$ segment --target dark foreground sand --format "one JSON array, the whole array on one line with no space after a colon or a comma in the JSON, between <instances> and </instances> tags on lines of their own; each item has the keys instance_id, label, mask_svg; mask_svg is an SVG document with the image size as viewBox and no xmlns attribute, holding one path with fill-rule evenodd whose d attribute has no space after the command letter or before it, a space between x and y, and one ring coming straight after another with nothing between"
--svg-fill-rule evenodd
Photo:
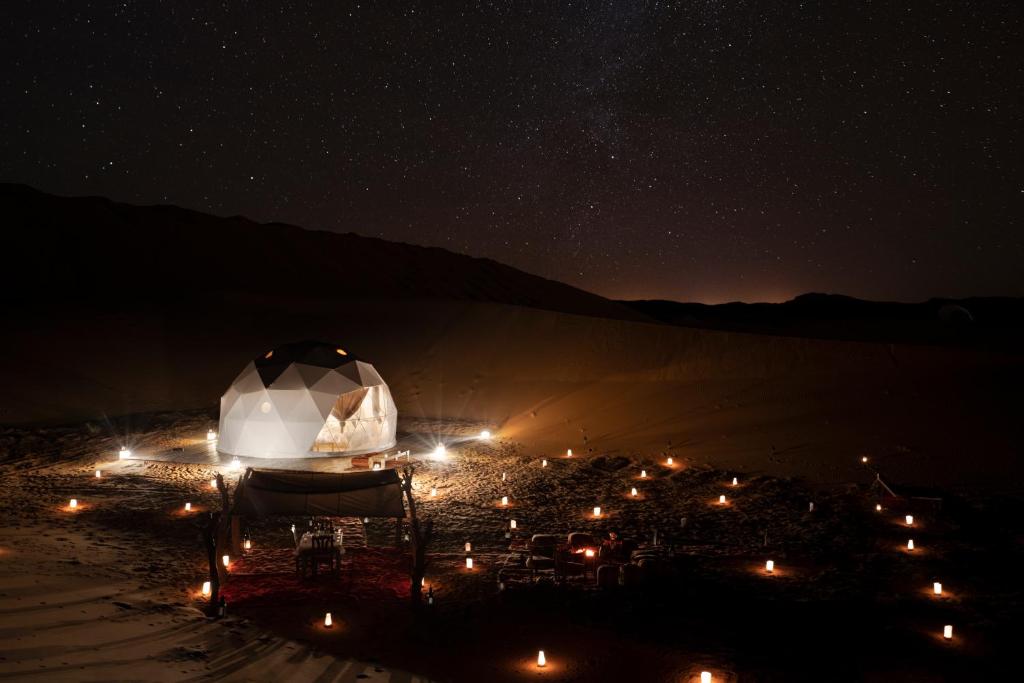
<instances>
[{"instance_id":1,"label":"dark foreground sand","mask_svg":"<svg viewBox=\"0 0 1024 683\"><path fill-rule=\"evenodd\" d=\"M366 531L370 549L350 548L345 579L301 585L287 572L242 577L246 567L260 569L255 558L238 559L228 588L230 619L211 623L199 613L204 561L194 517L180 511L187 499L200 511L214 503L208 466L116 461L115 427L3 431L3 491L0 502L0 678L46 680L427 680L400 671L444 681L686 681L709 669L717 680L994 680L1007 677L1023 611L1018 579L1024 547L1018 497L945 492L942 503L884 501L884 512L875 513L871 468L852 463L850 484L815 488L798 481L713 469L682 454L667 468L661 451L575 455L534 451L503 437L487 443L470 440L480 424L405 421L405 443L421 450L438 438L457 443L448 462L422 464L418 478L423 510L438 526L427 580L437 591L436 609L413 615L406 602L403 551L391 549L392 525L372 521ZM673 575L639 588L600 592L577 585L514 586L499 593L496 578L511 515L525 533L616 529L625 536L648 541L656 528L683 552ZM132 437L140 448L161 448L202 435L212 423L207 413L152 416L149 429ZM249 531L261 553L288 548L290 519L254 523ZM465 570L463 544L473 542L474 571ZM551 663L541 672L532 663L542 647ZM328 632L319 624L328 608L338 623ZM928 595L933 581L944 583L944 598ZM955 625L953 642L940 638L943 624ZM762 571L766 558L777 562L774 577ZM916 516L912 533L901 520L908 511ZM592 506L601 504L606 518L592 520ZM72 496L83 503L75 513L65 507ZM912 555L903 549L909 536L918 546ZM498 506L501 495L510 496L510 511ZM627 493L634 484L641 494L635 501ZM715 503L725 492L729 505Z\"/></svg>"}]
</instances>

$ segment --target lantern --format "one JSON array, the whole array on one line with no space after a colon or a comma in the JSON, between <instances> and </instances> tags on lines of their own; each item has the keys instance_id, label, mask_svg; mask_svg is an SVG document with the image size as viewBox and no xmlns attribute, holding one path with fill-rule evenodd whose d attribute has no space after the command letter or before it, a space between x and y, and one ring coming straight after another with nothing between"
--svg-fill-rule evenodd
<instances>
[{"instance_id":1,"label":"lantern","mask_svg":"<svg viewBox=\"0 0 1024 683\"><path fill-rule=\"evenodd\" d=\"M738 479L737 477L733 477L732 482L732 486L737 486L738 484Z\"/></svg>"},{"instance_id":2,"label":"lantern","mask_svg":"<svg viewBox=\"0 0 1024 683\"><path fill-rule=\"evenodd\" d=\"M943 629L943 638L947 640L951 640L953 635L953 625L945 625Z\"/></svg>"},{"instance_id":3,"label":"lantern","mask_svg":"<svg viewBox=\"0 0 1024 683\"><path fill-rule=\"evenodd\" d=\"M646 478L647 476L646 470L642 468L641 473L641 478Z\"/></svg>"},{"instance_id":4,"label":"lantern","mask_svg":"<svg viewBox=\"0 0 1024 683\"><path fill-rule=\"evenodd\" d=\"M229 555L226 554L222 556L222 563L224 567L228 567L229 565L230 560Z\"/></svg>"},{"instance_id":5,"label":"lantern","mask_svg":"<svg viewBox=\"0 0 1024 683\"><path fill-rule=\"evenodd\" d=\"M765 568L768 573L773 573L774 569L774 561L769 559L766 563Z\"/></svg>"},{"instance_id":6,"label":"lantern","mask_svg":"<svg viewBox=\"0 0 1024 683\"><path fill-rule=\"evenodd\" d=\"M907 526L912 526L914 522L914 518L913 515L906 515L905 520Z\"/></svg>"},{"instance_id":7,"label":"lantern","mask_svg":"<svg viewBox=\"0 0 1024 683\"><path fill-rule=\"evenodd\" d=\"M674 463L674 461L672 457L671 456L667 458L667 465L672 466Z\"/></svg>"},{"instance_id":8,"label":"lantern","mask_svg":"<svg viewBox=\"0 0 1024 683\"><path fill-rule=\"evenodd\" d=\"M712 683L712 678L711 673L706 671L702 671L700 675L700 683Z\"/></svg>"},{"instance_id":9,"label":"lantern","mask_svg":"<svg viewBox=\"0 0 1024 683\"><path fill-rule=\"evenodd\" d=\"M593 513L594 517L600 517L601 515L601 507L596 505L593 509Z\"/></svg>"},{"instance_id":10,"label":"lantern","mask_svg":"<svg viewBox=\"0 0 1024 683\"><path fill-rule=\"evenodd\" d=\"M502 472L502 480L503 482L506 481L507 477L506 472Z\"/></svg>"},{"instance_id":11,"label":"lantern","mask_svg":"<svg viewBox=\"0 0 1024 683\"><path fill-rule=\"evenodd\" d=\"M473 558L471 557L467 557L465 561L466 567L467 569L472 570L473 568Z\"/></svg>"},{"instance_id":12,"label":"lantern","mask_svg":"<svg viewBox=\"0 0 1024 683\"><path fill-rule=\"evenodd\" d=\"M191 510L191 504L190 502L186 502L184 508L186 512L190 512Z\"/></svg>"},{"instance_id":13,"label":"lantern","mask_svg":"<svg viewBox=\"0 0 1024 683\"><path fill-rule=\"evenodd\" d=\"M542 467L546 468L547 467L548 463L546 459L542 459Z\"/></svg>"},{"instance_id":14,"label":"lantern","mask_svg":"<svg viewBox=\"0 0 1024 683\"><path fill-rule=\"evenodd\" d=\"M211 583L212 582L208 581L203 582L201 591L203 596L209 596L211 593Z\"/></svg>"},{"instance_id":15,"label":"lantern","mask_svg":"<svg viewBox=\"0 0 1024 683\"><path fill-rule=\"evenodd\" d=\"M482 430L480 434L480 439L483 440L487 440L491 438L491 434L489 430Z\"/></svg>"},{"instance_id":16,"label":"lantern","mask_svg":"<svg viewBox=\"0 0 1024 683\"><path fill-rule=\"evenodd\" d=\"M861 462L866 464L868 461L868 457L866 456L862 456L861 458Z\"/></svg>"},{"instance_id":17,"label":"lantern","mask_svg":"<svg viewBox=\"0 0 1024 683\"><path fill-rule=\"evenodd\" d=\"M875 509L876 512L880 512L882 511L882 507L881 504L876 504Z\"/></svg>"},{"instance_id":18,"label":"lantern","mask_svg":"<svg viewBox=\"0 0 1024 683\"><path fill-rule=\"evenodd\" d=\"M573 456L572 449L570 448L568 449L567 450L567 457L571 457Z\"/></svg>"},{"instance_id":19,"label":"lantern","mask_svg":"<svg viewBox=\"0 0 1024 683\"><path fill-rule=\"evenodd\" d=\"M914 550L915 547L913 539L909 539L907 543L907 550L910 551Z\"/></svg>"},{"instance_id":20,"label":"lantern","mask_svg":"<svg viewBox=\"0 0 1024 683\"><path fill-rule=\"evenodd\" d=\"M517 522L515 519L511 519L513 520L510 520L510 528L512 529L516 529L517 527Z\"/></svg>"},{"instance_id":21,"label":"lantern","mask_svg":"<svg viewBox=\"0 0 1024 683\"><path fill-rule=\"evenodd\" d=\"M131 450L126 447L122 447L119 451L119 459L126 459L130 458L132 453Z\"/></svg>"},{"instance_id":22,"label":"lantern","mask_svg":"<svg viewBox=\"0 0 1024 683\"><path fill-rule=\"evenodd\" d=\"M381 468L381 463L377 462L376 461L373 465L373 470L375 471L379 471Z\"/></svg>"},{"instance_id":23,"label":"lantern","mask_svg":"<svg viewBox=\"0 0 1024 683\"><path fill-rule=\"evenodd\" d=\"M216 478L214 478L210 480L210 485L211 489L217 489L217 482Z\"/></svg>"},{"instance_id":24,"label":"lantern","mask_svg":"<svg viewBox=\"0 0 1024 683\"><path fill-rule=\"evenodd\" d=\"M437 489L436 487L432 487L430 492L430 496L432 497L436 497L437 495Z\"/></svg>"},{"instance_id":25,"label":"lantern","mask_svg":"<svg viewBox=\"0 0 1024 683\"><path fill-rule=\"evenodd\" d=\"M543 650L539 650L537 658L537 667L546 667L546 659L545 654Z\"/></svg>"},{"instance_id":26,"label":"lantern","mask_svg":"<svg viewBox=\"0 0 1024 683\"><path fill-rule=\"evenodd\" d=\"M212 441L216 440L217 436L215 431L211 429L209 429L207 433L207 441L213 442Z\"/></svg>"},{"instance_id":27,"label":"lantern","mask_svg":"<svg viewBox=\"0 0 1024 683\"><path fill-rule=\"evenodd\" d=\"M69 506L72 510L73 509L77 508L78 504L78 503L77 499L73 498L69 500Z\"/></svg>"},{"instance_id":28,"label":"lantern","mask_svg":"<svg viewBox=\"0 0 1024 683\"><path fill-rule=\"evenodd\" d=\"M471 552L471 542L466 542L465 545L465 552L467 553Z\"/></svg>"},{"instance_id":29,"label":"lantern","mask_svg":"<svg viewBox=\"0 0 1024 683\"><path fill-rule=\"evenodd\" d=\"M508 497L504 495L501 499L501 505L503 506L507 506L508 504Z\"/></svg>"},{"instance_id":30,"label":"lantern","mask_svg":"<svg viewBox=\"0 0 1024 683\"><path fill-rule=\"evenodd\" d=\"M252 546L252 544L251 539L247 538L246 538L244 542L244 549L246 550L250 550Z\"/></svg>"},{"instance_id":31,"label":"lantern","mask_svg":"<svg viewBox=\"0 0 1024 683\"><path fill-rule=\"evenodd\" d=\"M331 628L333 625L332 616L330 612L326 612L324 620L324 624L325 628Z\"/></svg>"},{"instance_id":32,"label":"lantern","mask_svg":"<svg viewBox=\"0 0 1024 683\"><path fill-rule=\"evenodd\" d=\"M942 584L939 582L933 582L933 589L934 595L938 596L942 595Z\"/></svg>"},{"instance_id":33,"label":"lantern","mask_svg":"<svg viewBox=\"0 0 1024 683\"><path fill-rule=\"evenodd\" d=\"M723 494L719 496L719 504L723 504L723 506L726 502L726 496Z\"/></svg>"},{"instance_id":34,"label":"lantern","mask_svg":"<svg viewBox=\"0 0 1024 683\"><path fill-rule=\"evenodd\" d=\"M634 487L632 487L631 490L631 496L636 497L638 494L637 489Z\"/></svg>"},{"instance_id":35,"label":"lantern","mask_svg":"<svg viewBox=\"0 0 1024 683\"><path fill-rule=\"evenodd\" d=\"M96 471L95 469L95 478L101 478L101 471L97 469Z\"/></svg>"},{"instance_id":36,"label":"lantern","mask_svg":"<svg viewBox=\"0 0 1024 683\"><path fill-rule=\"evenodd\" d=\"M593 558L595 554L594 550L590 548L587 548L584 553L587 558Z\"/></svg>"}]
</instances>

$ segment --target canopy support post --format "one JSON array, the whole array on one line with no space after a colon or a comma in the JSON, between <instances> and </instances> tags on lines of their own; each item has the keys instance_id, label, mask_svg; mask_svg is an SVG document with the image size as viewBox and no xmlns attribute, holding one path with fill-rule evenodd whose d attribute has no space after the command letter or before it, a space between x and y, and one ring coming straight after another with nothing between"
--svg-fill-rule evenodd
<instances>
[{"instance_id":1,"label":"canopy support post","mask_svg":"<svg viewBox=\"0 0 1024 683\"><path fill-rule=\"evenodd\" d=\"M241 535L240 528L240 515L231 515L231 530L230 534L231 538L231 550L233 555L240 555L242 551Z\"/></svg>"},{"instance_id":2,"label":"canopy support post","mask_svg":"<svg viewBox=\"0 0 1024 683\"><path fill-rule=\"evenodd\" d=\"M401 517L396 517L395 520L396 524L395 529L395 547L401 547L402 539L402 527L403 529L402 521L403 521Z\"/></svg>"}]
</instances>

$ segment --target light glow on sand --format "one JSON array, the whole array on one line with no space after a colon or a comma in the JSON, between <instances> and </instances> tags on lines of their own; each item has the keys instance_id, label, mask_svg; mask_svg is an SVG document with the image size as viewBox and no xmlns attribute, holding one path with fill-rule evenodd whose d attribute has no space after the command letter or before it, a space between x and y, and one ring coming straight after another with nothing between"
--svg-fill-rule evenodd
<instances>
[{"instance_id":1,"label":"light glow on sand","mask_svg":"<svg viewBox=\"0 0 1024 683\"><path fill-rule=\"evenodd\" d=\"M546 666L547 663L545 653L543 650L539 650L537 658L537 666L542 668Z\"/></svg>"},{"instance_id":2,"label":"light glow on sand","mask_svg":"<svg viewBox=\"0 0 1024 683\"><path fill-rule=\"evenodd\" d=\"M596 505L593 509L593 514L595 518L597 518L601 516L602 512L601 507Z\"/></svg>"},{"instance_id":3,"label":"light glow on sand","mask_svg":"<svg viewBox=\"0 0 1024 683\"><path fill-rule=\"evenodd\" d=\"M711 673L703 670L700 674L700 683L712 683L712 678Z\"/></svg>"},{"instance_id":4,"label":"light glow on sand","mask_svg":"<svg viewBox=\"0 0 1024 683\"><path fill-rule=\"evenodd\" d=\"M943 589L941 582L933 582L933 591L934 595L938 596L942 595Z\"/></svg>"},{"instance_id":5,"label":"light glow on sand","mask_svg":"<svg viewBox=\"0 0 1024 683\"><path fill-rule=\"evenodd\" d=\"M324 628L332 628L333 624L332 616L330 612L326 612L324 619Z\"/></svg>"},{"instance_id":6,"label":"light glow on sand","mask_svg":"<svg viewBox=\"0 0 1024 683\"><path fill-rule=\"evenodd\" d=\"M943 638L947 640L951 640L953 636L953 625L945 625L943 629Z\"/></svg>"},{"instance_id":7,"label":"light glow on sand","mask_svg":"<svg viewBox=\"0 0 1024 683\"><path fill-rule=\"evenodd\" d=\"M443 443L439 443L434 449L431 457L435 460L443 460L447 458L447 451L446 447Z\"/></svg>"},{"instance_id":8,"label":"light glow on sand","mask_svg":"<svg viewBox=\"0 0 1024 683\"><path fill-rule=\"evenodd\" d=\"M766 563L765 568L768 573L773 573L774 571L774 561L769 559Z\"/></svg>"},{"instance_id":9,"label":"light glow on sand","mask_svg":"<svg viewBox=\"0 0 1024 683\"><path fill-rule=\"evenodd\" d=\"M472 570L473 568L473 558L468 556L465 560L465 564L467 569Z\"/></svg>"},{"instance_id":10,"label":"light glow on sand","mask_svg":"<svg viewBox=\"0 0 1024 683\"><path fill-rule=\"evenodd\" d=\"M131 457L132 451L126 447L122 447L119 451L119 459L127 459Z\"/></svg>"},{"instance_id":11,"label":"light glow on sand","mask_svg":"<svg viewBox=\"0 0 1024 683\"><path fill-rule=\"evenodd\" d=\"M491 437L491 432L488 430L484 430L480 432L479 438L482 440L489 440Z\"/></svg>"},{"instance_id":12,"label":"light glow on sand","mask_svg":"<svg viewBox=\"0 0 1024 683\"><path fill-rule=\"evenodd\" d=\"M913 526L914 520L914 519L913 515L906 515L905 518L905 522L907 526Z\"/></svg>"}]
</instances>

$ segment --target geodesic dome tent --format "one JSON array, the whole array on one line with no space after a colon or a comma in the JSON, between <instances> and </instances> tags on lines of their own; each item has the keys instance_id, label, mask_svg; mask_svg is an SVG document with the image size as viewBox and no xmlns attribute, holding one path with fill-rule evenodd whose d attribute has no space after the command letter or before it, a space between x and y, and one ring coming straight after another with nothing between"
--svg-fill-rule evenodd
<instances>
[{"instance_id":1,"label":"geodesic dome tent","mask_svg":"<svg viewBox=\"0 0 1024 683\"><path fill-rule=\"evenodd\" d=\"M336 345L311 340L280 346L255 359L246 366L221 398L218 450L229 455L271 458L301 458L322 455L357 455L390 449L396 444L397 409L387 385L373 367Z\"/></svg>"}]
</instances>

